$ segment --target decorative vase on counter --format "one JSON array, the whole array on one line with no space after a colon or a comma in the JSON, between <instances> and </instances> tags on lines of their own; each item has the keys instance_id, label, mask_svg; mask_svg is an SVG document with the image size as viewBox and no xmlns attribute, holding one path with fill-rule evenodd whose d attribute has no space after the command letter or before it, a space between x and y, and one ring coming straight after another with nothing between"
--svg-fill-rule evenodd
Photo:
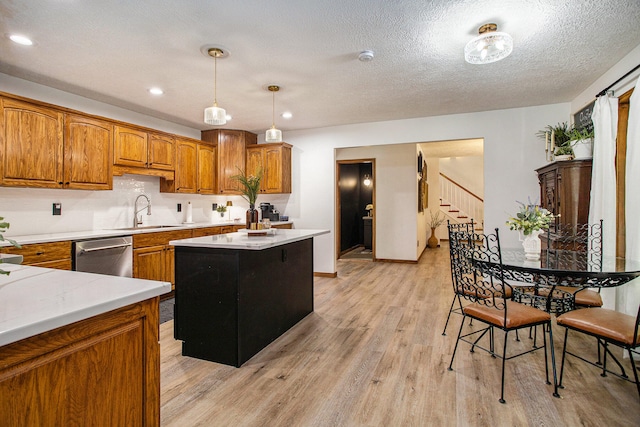
<instances>
[{"instance_id":1,"label":"decorative vase on counter","mask_svg":"<svg viewBox=\"0 0 640 427\"><path fill-rule=\"evenodd\" d=\"M541 249L541 240L538 236L544 232L540 230L534 230L531 234L525 235L521 233L520 238L524 249L525 257L528 260L536 261L540 259Z\"/></svg>"},{"instance_id":2,"label":"decorative vase on counter","mask_svg":"<svg viewBox=\"0 0 640 427\"><path fill-rule=\"evenodd\" d=\"M572 146L574 154L574 159L591 159L593 156L593 143L592 145L593 140L589 138L590 139L584 139L576 140L572 141Z\"/></svg>"},{"instance_id":3,"label":"decorative vase on counter","mask_svg":"<svg viewBox=\"0 0 640 427\"><path fill-rule=\"evenodd\" d=\"M438 247L439 241L440 240L436 237L435 232L436 228L431 227L431 235L427 242L428 247L433 249Z\"/></svg>"},{"instance_id":4,"label":"decorative vase on counter","mask_svg":"<svg viewBox=\"0 0 640 427\"><path fill-rule=\"evenodd\" d=\"M259 221L259 216L254 204L250 204L249 208L246 212L246 229L257 229L256 225L251 226L253 225L251 224L257 224Z\"/></svg>"}]
</instances>

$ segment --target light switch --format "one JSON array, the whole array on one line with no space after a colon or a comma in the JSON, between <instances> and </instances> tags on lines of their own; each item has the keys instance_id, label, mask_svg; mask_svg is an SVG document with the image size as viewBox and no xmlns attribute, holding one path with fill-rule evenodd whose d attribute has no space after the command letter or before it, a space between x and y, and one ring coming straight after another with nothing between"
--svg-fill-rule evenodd
<instances>
[{"instance_id":1,"label":"light switch","mask_svg":"<svg viewBox=\"0 0 640 427\"><path fill-rule=\"evenodd\" d=\"M61 203L53 203L53 210L52 214L55 216L57 215L61 215Z\"/></svg>"}]
</instances>

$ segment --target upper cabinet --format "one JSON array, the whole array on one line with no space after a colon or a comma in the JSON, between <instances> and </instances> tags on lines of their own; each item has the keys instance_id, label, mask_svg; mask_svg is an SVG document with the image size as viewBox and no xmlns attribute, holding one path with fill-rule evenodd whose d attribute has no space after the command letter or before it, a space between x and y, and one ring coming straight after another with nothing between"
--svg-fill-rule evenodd
<instances>
[{"instance_id":1,"label":"upper cabinet","mask_svg":"<svg viewBox=\"0 0 640 427\"><path fill-rule=\"evenodd\" d=\"M72 114L66 114L54 108L6 98L0 98L2 105L2 117L0 123L0 152L1 160L0 164L2 185L13 186L99 190L108 190L112 188L111 162L111 150L113 138L113 126L109 123Z\"/></svg>"},{"instance_id":2,"label":"upper cabinet","mask_svg":"<svg viewBox=\"0 0 640 427\"><path fill-rule=\"evenodd\" d=\"M232 178L234 176L245 170L246 166L246 150L248 146L253 146L257 144L257 135L246 131L221 129L202 131L202 140L217 144L217 194L240 194L238 181Z\"/></svg>"},{"instance_id":3,"label":"upper cabinet","mask_svg":"<svg viewBox=\"0 0 640 427\"><path fill-rule=\"evenodd\" d=\"M115 136L113 154L114 174L121 175L125 173L140 174L158 176L172 180L174 179L175 150L175 140L172 135L148 132L134 128L117 125L115 129Z\"/></svg>"},{"instance_id":4,"label":"upper cabinet","mask_svg":"<svg viewBox=\"0 0 640 427\"><path fill-rule=\"evenodd\" d=\"M65 188L93 190L112 190L112 165L113 127L111 123L104 121L66 113L64 124L64 176Z\"/></svg>"},{"instance_id":5,"label":"upper cabinet","mask_svg":"<svg viewBox=\"0 0 640 427\"><path fill-rule=\"evenodd\" d=\"M253 146L247 148L247 157L246 170L248 175L256 175L258 171L262 170L263 177L261 181L261 193L267 194L284 193L291 193L291 145L286 143L274 143L270 144L261 144Z\"/></svg>"},{"instance_id":6,"label":"upper cabinet","mask_svg":"<svg viewBox=\"0 0 640 427\"><path fill-rule=\"evenodd\" d=\"M175 145L176 151L175 181L161 180L161 192L170 192L200 194L214 194L215 190L215 155L216 147L209 143L177 136Z\"/></svg>"}]
</instances>

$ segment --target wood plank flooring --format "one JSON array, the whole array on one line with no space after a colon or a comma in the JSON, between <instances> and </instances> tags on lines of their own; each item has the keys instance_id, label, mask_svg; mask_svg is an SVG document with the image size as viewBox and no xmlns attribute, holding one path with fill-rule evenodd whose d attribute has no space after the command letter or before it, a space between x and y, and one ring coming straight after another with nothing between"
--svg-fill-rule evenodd
<instances>
[{"instance_id":1,"label":"wood plank flooring","mask_svg":"<svg viewBox=\"0 0 640 427\"><path fill-rule=\"evenodd\" d=\"M507 362L505 396L507 404L499 404L500 361L481 351L470 353L468 345L461 342L452 371L446 371L462 316L453 315L446 336L441 335L452 294L447 243L440 248L426 251L418 264L378 263L358 260L338 262L338 278L315 278L315 311L241 367L237 368L180 356L181 342L173 340L173 320L161 325L161 425L166 426L602 426L640 426L640 404L635 385L612 376L602 379L597 369L575 359L568 358L561 400L552 396L553 388L544 382L544 356L541 350ZM571 334L570 347L596 351L593 341ZM557 362L559 368L564 328L554 327ZM531 341L523 336L519 343L511 335L509 344L515 350L531 345Z\"/></svg>"}]
</instances>

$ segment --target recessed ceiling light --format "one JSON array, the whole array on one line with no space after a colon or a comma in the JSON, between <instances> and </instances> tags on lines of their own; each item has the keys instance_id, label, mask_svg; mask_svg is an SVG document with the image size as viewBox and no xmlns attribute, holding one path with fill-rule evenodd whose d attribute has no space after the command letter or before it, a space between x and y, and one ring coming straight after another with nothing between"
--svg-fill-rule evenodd
<instances>
[{"instance_id":1,"label":"recessed ceiling light","mask_svg":"<svg viewBox=\"0 0 640 427\"><path fill-rule=\"evenodd\" d=\"M33 45L33 41L26 37L21 35L13 34L8 37L14 42L22 45L29 46Z\"/></svg>"},{"instance_id":2,"label":"recessed ceiling light","mask_svg":"<svg viewBox=\"0 0 640 427\"><path fill-rule=\"evenodd\" d=\"M149 92L154 95L161 95L165 92L163 90L157 87L153 87L149 89Z\"/></svg>"},{"instance_id":3,"label":"recessed ceiling light","mask_svg":"<svg viewBox=\"0 0 640 427\"><path fill-rule=\"evenodd\" d=\"M283 112L281 116L286 119L288 119L292 118L292 113L290 112Z\"/></svg>"}]
</instances>

